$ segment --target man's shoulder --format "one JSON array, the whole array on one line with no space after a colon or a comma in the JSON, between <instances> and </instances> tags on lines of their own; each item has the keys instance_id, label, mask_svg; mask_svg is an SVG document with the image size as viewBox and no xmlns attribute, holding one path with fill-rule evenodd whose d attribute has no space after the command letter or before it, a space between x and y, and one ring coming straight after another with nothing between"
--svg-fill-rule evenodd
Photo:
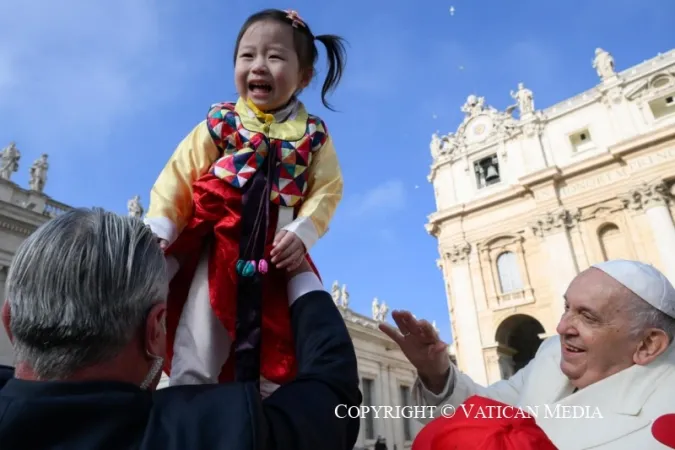
<instances>
[{"instance_id":1,"label":"man's shoulder","mask_svg":"<svg viewBox=\"0 0 675 450\"><path fill-rule=\"evenodd\" d=\"M175 434L175 430L180 428L186 442L192 439L195 442L208 442L210 448L227 448L234 438L238 441L237 448L261 448L259 440L262 434L259 428L262 423L263 415L260 397L254 385L249 383L233 383L217 385L199 385L174 386L158 390L153 394L153 422L163 428L152 434L161 440L157 445L163 445L162 435L171 440Z\"/></svg>"},{"instance_id":2,"label":"man's shoulder","mask_svg":"<svg viewBox=\"0 0 675 450\"><path fill-rule=\"evenodd\" d=\"M1 365L0 366L0 389L6 384L8 380L12 379L14 376L14 368L9 366Z\"/></svg>"}]
</instances>

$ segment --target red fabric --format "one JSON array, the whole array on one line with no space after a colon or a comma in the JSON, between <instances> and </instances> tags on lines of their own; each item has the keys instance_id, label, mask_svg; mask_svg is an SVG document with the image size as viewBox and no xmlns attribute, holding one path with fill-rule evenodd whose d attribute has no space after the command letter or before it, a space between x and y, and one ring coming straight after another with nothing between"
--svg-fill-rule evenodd
<instances>
[{"instance_id":1,"label":"red fabric","mask_svg":"<svg viewBox=\"0 0 675 450\"><path fill-rule=\"evenodd\" d=\"M670 448L675 449L675 414L667 414L656 419L652 426L652 434L658 442Z\"/></svg>"},{"instance_id":2,"label":"red fabric","mask_svg":"<svg viewBox=\"0 0 675 450\"><path fill-rule=\"evenodd\" d=\"M183 307L186 301L203 245L208 239L212 239L211 253L209 257L209 288L212 306L215 314L228 331L234 343L235 336L237 285L236 262L239 257L239 245L241 230L242 192L211 174L207 174L193 184L194 215L178 238L167 251L167 255L176 254L183 258L180 269L171 282L167 308L167 358L165 369L170 375L170 370L175 334ZM285 269L279 270L271 263L263 282L261 345L261 375L274 383L282 384L294 379L297 369L293 336L290 323L290 312L286 289ZM278 208L271 204L269 226L265 257L268 261L276 228ZM232 351L219 377L221 382L233 381L235 357ZM310 266L317 272L308 255Z\"/></svg>"},{"instance_id":3,"label":"red fabric","mask_svg":"<svg viewBox=\"0 0 675 450\"><path fill-rule=\"evenodd\" d=\"M472 396L463 403L464 407L458 407L453 417L440 417L427 424L418 434L412 445L412 450L558 450L544 433L536 424L535 420L523 413L516 414L515 408L487 398L476 396Z\"/></svg>"}]
</instances>

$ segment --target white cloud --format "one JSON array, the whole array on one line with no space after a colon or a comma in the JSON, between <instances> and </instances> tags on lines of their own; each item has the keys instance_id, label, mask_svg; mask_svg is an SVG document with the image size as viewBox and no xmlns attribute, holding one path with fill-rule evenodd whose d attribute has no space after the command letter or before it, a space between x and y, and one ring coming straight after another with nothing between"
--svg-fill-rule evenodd
<instances>
[{"instance_id":1,"label":"white cloud","mask_svg":"<svg viewBox=\"0 0 675 450\"><path fill-rule=\"evenodd\" d=\"M407 197L404 183L399 180L389 180L372 188L364 193L352 198L346 209L347 213L352 217L357 218L387 215L404 209Z\"/></svg>"},{"instance_id":2,"label":"white cloud","mask_svg":"<svg viewBox=\"0 0 675 450\"><path fill-rule=\"evenodd\" d=\"M172 93L171 86L177 85L185 66L175 56L175 47L164 39L171 27L170 13L160 0L123 0L107 1L81 0L25 0L0 2L0 117L6 125L8 121L17 133L26 132L26 128L33 127L36 132L49 136L52 141L78 134L83 135L90 141L103 138L115 128L115 122L125 115L149 108Z\"/></svg>"}]
</instances>

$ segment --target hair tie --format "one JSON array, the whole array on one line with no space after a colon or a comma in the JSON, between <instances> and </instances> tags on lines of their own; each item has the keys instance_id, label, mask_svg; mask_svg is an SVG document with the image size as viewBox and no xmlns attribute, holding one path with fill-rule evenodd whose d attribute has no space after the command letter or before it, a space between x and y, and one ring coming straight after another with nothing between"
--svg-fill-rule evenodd
<instances>
[{"instance_id":1,"label":"hair tie","mask_svg":"<svg viewBox=\"0 0 675 450\"><path fill-rule=\"evenodd\" d=\"M298 28L300 26L306 28L306 24L300 16L297 11L293 10L286 10L287 15L285 16L293 23L291 23L294 28Z\"/></svg>"}]
</instances>

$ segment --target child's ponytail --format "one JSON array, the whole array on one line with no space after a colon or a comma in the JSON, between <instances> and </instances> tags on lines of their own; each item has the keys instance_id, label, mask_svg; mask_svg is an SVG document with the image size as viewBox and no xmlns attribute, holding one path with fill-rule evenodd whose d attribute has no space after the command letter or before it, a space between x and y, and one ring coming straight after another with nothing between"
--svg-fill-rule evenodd
<instances>
[{"instance_id":1,"label":"child's ponytail","mask_svg":"<svg viewBox=\"0 0 675 450\"><path fill-rule=\"evenodd\" d=\"M329 109L334 110L326 100L326 96L330 93L335 90L341 79L345 65L346 53L344 45L344 41L341 37L334 35L320 35L315 37L315 40L319 41L326 47L327 56L328 72L324 81L321 92L322 103Z\"/></svg>"}]
</instances>

